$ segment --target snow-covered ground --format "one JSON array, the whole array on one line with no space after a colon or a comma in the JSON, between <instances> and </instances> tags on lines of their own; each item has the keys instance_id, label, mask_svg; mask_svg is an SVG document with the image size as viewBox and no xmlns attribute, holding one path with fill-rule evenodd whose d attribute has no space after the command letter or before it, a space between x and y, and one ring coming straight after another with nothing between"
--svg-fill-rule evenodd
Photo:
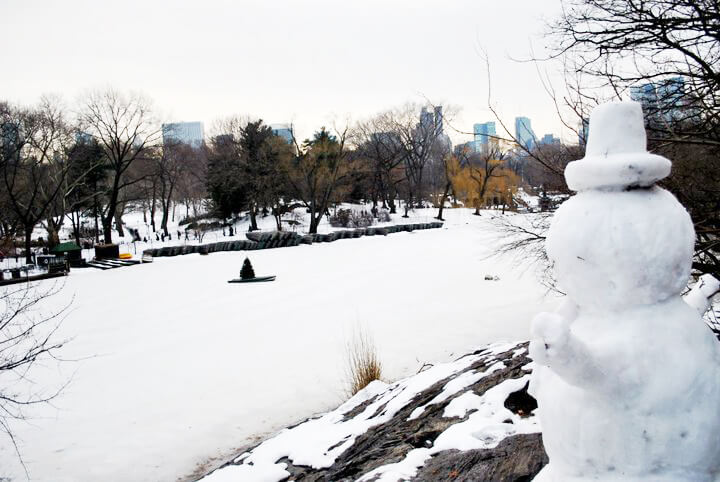
<instances>
[{"instance_id":1,"label":"snow-covered ground","mask_svg":"<svg viewBox=\"0 0 720 482\"><path fill-rule=\"evenodd\" d=\"M113 242L119 245L120 252L129 254L140 260L143 250L150 248L158 248L169 246L206 244L223 241L245 240L250 223L247 214L233 223L233 236L228 235L230 230L221 228L206 232L202 239L196 238L193 230L189 230L185 239L187 224L180 224L185 212L184 205L178 204L176 217L168 219L168 230L170 237L161 238L160 214L156 214L156 231L153 231L148 219L144 217L142 211L132 210L123 214L124 236L120 238L117 231L113 230ZM399 214L393 214L391 221L374 225L377 226L436 221L437 209L419 209L410 212L410 218L404 218ZM306 233L309 225L309 216L304 208L296 208L292 214L286 214L283 218L283 229L291 232ZM8 270L25 264L24 257L18 255L17 261L14 256L0 258L0 269ZM265 231L272 231L276 229L275 219L270 215L258 215L257 220L258 229ZM60 242L75 242L70 223L66 222L60 230ZM318 226L318 233L326 233L346 229L331 226L327 217L323 217ZM39 223L33 231L33 240L47 239L47 232L45 226ZM343 203L336 206L339 208L370 211L371 205ZM82 249L82 257L89 262L94 256L94 248ZM142 241L134 241L129 229L136 229ZM94 223L88 218L82 222L89 227ZM42 255L42 248L34 247L35 252ZM291 220L299 222L295 225L284 224ZM528 195L527 198L536 203L537 199ZM404 211L401 205L397 207L400 214ZM216 219L208 219L200 222L219 221Z\"/></svg>"},{"instance_id":2,"label":"snow-covered ground","mask_svg":"<svg viewBox=\"0 0 720 482\"><path fill-rule=\"evenodd\" d=\"M344 401L345 344L359 325L375 339L387 381L415 373L424 362L448 361L483 343L527 338L532 315L555 304L529 272L515 269L509 259L488 258L496 242L488 213L479 218L466 209L447 210L445 228L249 252L257 275L278 275L274 283L237 285L225 282L237 275L246 252L228 252L157 259L152 263L106 271L73 270L60 294L43 304L45 310L56 309L73 298L72 308L58 336L72 338L60 354L69 361L49 364L33 379L43 387L71 381L52 405L35 406L30 422L13 425L32 481L167 481L186 478L212 461L227 458L253 440L315 413L334 408ZM0 444L0 477L25 478L8 439ZM435 210L415 213L419 220L430 220ZM485 275L498 276L498 281L484 280Z\"/></svg>"}]
</instances>

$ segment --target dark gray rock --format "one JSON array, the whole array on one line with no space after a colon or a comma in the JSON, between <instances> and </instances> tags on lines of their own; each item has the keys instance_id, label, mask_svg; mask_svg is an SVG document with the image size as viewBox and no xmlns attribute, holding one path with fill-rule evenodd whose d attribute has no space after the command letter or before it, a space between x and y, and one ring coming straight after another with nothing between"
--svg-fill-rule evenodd
<instances>
[{"instance_id":1,"label":"dark gray rock","mask_svg":"<svg viewBox=\"0 0 720 482\"><path fill-rule=\"evenodd\" d=\"M455 450L441 452L429 460L418 472L417 476L412 480L427 482L432 482L442 480L451 480L461 482L489 481L508 482L531 481L548 462L548 458L543 446L541 433L515 435L504 439L495 448L471 450L462 452Z\"/></svg>"},{"instance_id":2,"label":"dark gray rock","mask_svg":"<svg viewBox=\"0 0 720 482\"><path fill-rule=\"evenodd\" d=\"M267 232L253 231L255 232L247 232L246 235L247 239L256 242L262 242L267 241L268 238L269 240L269 233Z\"/></svg>"}]
</instances>

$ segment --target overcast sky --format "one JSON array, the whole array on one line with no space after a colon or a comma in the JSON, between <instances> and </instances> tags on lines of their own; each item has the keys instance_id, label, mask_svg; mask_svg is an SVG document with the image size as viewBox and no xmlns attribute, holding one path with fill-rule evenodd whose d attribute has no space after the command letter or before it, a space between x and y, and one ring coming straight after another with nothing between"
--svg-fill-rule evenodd
<instances>
[{"instance_id":1,"label":"overcast sky","mask_svg":"<svg viewBox=\"0 0 720 482\"><path fill-rule=\"evenodd\" d=\"M332 0L213 0L198 1L0 0L0 98L29 104L45 93L61 94L70 106L87 90L108 87L139 91L152 99L163 121L204 121L207 132L216 118L242 113L263 118L268 123L294 123L302 139L321 126L341 125L409 101L451 104L461 108L454 125L471 132L473 123L494 120L487 108L488 87L486 66L479 53L484 48L491 62L492 98L508 125L514 125L514 116L529 116L537 136L551 132L572 139L570 132L562 132L551 101L543 88L534 64L511 61L545 51L545 22L558 14L561 0ZM464 139L450 132L456 142Z\"/></svg>"}]
</instances>

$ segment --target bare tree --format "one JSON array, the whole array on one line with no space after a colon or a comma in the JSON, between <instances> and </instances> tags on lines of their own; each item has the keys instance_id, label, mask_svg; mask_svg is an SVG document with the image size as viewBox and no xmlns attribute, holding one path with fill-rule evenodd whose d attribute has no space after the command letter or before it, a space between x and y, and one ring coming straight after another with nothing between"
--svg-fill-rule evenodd
<instances>
[{"instance_id":1,"label":"bare tree","mask_svg":"<svg viewBox=\"0 0 720 482\"><path fill-rule=\"evenodd\" d=\"M105 242L110 243L112 239L112 220L117 218L121 192L125 188L140 181L136 178L129 178L126 174L135 161L148 154L151 148L159 142L161 131L153 118L150 103L139 95L125 95L111 89L103 92L95 92L88 95L80 117L83 128L98 140L104 151L108 163L110 179L108 183L108 191L102 213L102 225Z\"/></svg>"},{"instance_id":2,"label":"bare tree","mask_svg":"<svg viewBox=\"0 0 720 482\"><path fill-rule=\"evenodd\" d=\"M406 152L400 135L394 130L393 111L389 111L380 114L364 122L359 122L353 129L351 136L356 151L360 159L366 161L368 168L366 174L371 178L370 187L370 195L373 205L373 210L377 209L378 201L382 200L383 208L389 208L391 214L396 213L396 201L398 194L398 185L402 182L404 174L402 167Z\"/></svg>"},{"instance_id":3,"label":"bare tree","mask_svg":"<svg viewBox=\"0 0 720 482\"><path fill-rule=\"evenodd\" d=\"M446 202L453 188L453 177L457 174L457 170L460 164L458 158L466 158L467 152L461 149L454 156L451 150L451 144L440 141L435 144L435 148L436 152L434 153L431 173L432 177L432 196L435 206L438 210L438 214L435 218L444 222L443 213Z\"/></svg>"},{"instance_id":4,"label":"bare tree","mask_svg":"<svg viewBox=\"0 0 720 482\"><path fill-rule=\"evenodd\" d=\"M602 80L616 92L648 82L655 82L660 89L654 92L660 111L672 110L680 114L680 120L666 117L669 121L651 125L651 136L670 137L675 141L719 145L718 126L720 122L720 34L720 4L715 0L651 0L637 1L615 0L565 0L562 16L552 25L552 32L558 40L555 56L570 55L573 69ZM679 76L681 84L669 80ZM688 107L680 111L677 107L684 106Z\"/></svg>"},{"instance_id":5,"label":"bare tree","mask_svg":"<svg viewBox=\"0 0 720 482\"><path fill-rule=\"evenodd\" d=\"M53 99L43 98L37 107L29 108L13 108L11 118L6 119L3 126L4 136L3 145L6 152L2 166L2 180L8 205L23 228L26 262L31 263L32 231L39 222L49 216L51 209L64 189L68 189L67 176L69 169L66 152L70 142L70 130L59 102Z\"/></svg>"},{"instance_id":6,"label":"bare tree","mask_svg":"<svg viewBox=\"0 0 720 482\"><path fill-rule=\"evenodd\" d=\"M0 101L0 172L4 173L8 162L15 160L18 154L18 150L22 147L21 143L16 141L18 133L18 128L17 108L4 101ZM13 246L15 237L21 228L20 221L14 213L11 206L11 202L6 189L0 189L0 249L4 248L9 250Z\"/></svg>"},{"instance_id":7,"label":"bare tree","mask_svg":"<svg viewBox=\"0 0 720 482\"><path fill-rule=\"evenodd\" d=\"M562 16L552 25L552 32L558 40L555 56L570 59L565 63L577 72L594 79L600 87L615 92L618 97L629 90L632 96L643 103L650 149L673 160L673 174L661 183L678 197L691 214L697 235L694 267L700 271L720 276L720 196L720 179L717 175L717 160L720 156L720 27L720 4L715 0L565 0Z\"/></svg>"},{"instance_id":8,"label":"bare tree","mask_svg":"<svg viewBox=\"0 0 720 482\"><path fill-rule=\"evenodd\" d=\"M438 143L442 142L436 119L431 122L425 121L421 115L418 123L418 105L408 104L402 108L396 109L391 115L390 124L399 137L404 148L403 159L405 173L403 186L405 195L405 208L404 217L408 217L408 212L417 203L422 201L425 197L426 181L425 177L426 167L437 153L443 149L438 149Z\"/></svg>"},{"instance_id":9,"label":"bare tree","mask_svg":"<svg viewBox=\"0 0 720 482\"><path fill-rule=\"evenodd\" d=\"M545 250L545 239L552 217L552 213L534 213L523 216L518 216L511 218L504 216L494 216L492 220L497 240L497 248L491 256L507 256L514 260L517 265L527 269L531 269L537 274L539 279L545 286L554 291L558 291L551 264Z\"/></svg>"},{"instance_id":10,"label":"bare tree","mask_svg":"<svg viewBox=\"0 0 720 482\"><path fill-rule=\"evenodd\" d=\"M179 177L177 185L177 198L183 202L186 208L185 218L191 217L190 209L192 208L192 216L197 216L201 207L202 203L208 196L206 185L207 185L208 165L208 151L207 146L203 145L198 147L191 145L192 151L186 150L181 167L182 175Z\"/></svg>"},{"instance_id":11,"label":"bare tree","mask_svg":"<svg viewBox=\"0 0 720 482\"><path fill-rule=\"evenodd\" d=\"M66 341L58 338L57 331L69 304L59 311L45 315L38 308L43 301L59 292L61 287L53 286L43 289L31 283L24 283L0 288L0 428L11 440L22 464L22 458L12 427L14 422L28 419L26 411L31 406L49 402L59 394L66 384L62 383L57 387L35 386L32 381L33 368L38 364L53 359L57 360L57 353Z\"/></svg>"}]
</instances>

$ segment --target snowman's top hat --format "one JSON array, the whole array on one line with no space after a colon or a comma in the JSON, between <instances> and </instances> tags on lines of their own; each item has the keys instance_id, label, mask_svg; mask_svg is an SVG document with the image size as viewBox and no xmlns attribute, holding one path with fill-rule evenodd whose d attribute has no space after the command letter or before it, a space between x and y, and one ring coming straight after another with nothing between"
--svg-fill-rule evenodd
<instances>
[{"instance_id":1,"label":"snowman's top hat","mask_svg":"<svg viewBox=\"0 0 720 482\"><path fill-rule=\"evenodd\" d=\"M637 187L647 187L669 175L672 163L666 158L647 152L646 136L641 105L636 102L611 102L595 107L590 118L590 127L585 158L569 163L565 170L565 177L569 188L575 191L591 189Z\"/></svg>"}]
</instances>

